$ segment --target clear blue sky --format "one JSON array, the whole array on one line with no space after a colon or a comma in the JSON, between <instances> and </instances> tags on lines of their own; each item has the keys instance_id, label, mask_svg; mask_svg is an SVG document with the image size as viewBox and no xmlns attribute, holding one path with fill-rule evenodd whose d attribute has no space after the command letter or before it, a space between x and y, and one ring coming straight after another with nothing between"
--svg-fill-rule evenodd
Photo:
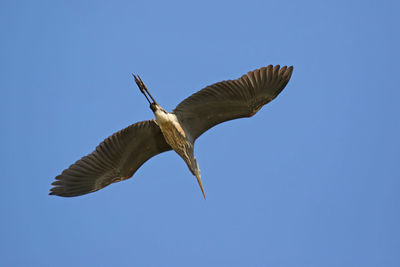
<instances>
[{"instance_id":1,"label":"clear blue sky","mask_svg":"<svg viewBox=\"0 0 400 267\"><path fill-rule=\"evenodd\" d=\"M0 6L0 108L1 176L0 183L0 266L325 266L400 266L400 171L399 46L399 5L397 1L204 1L1 1ZM215 127L197 140L195 153L199 162L207 197L205 202L194 178L181 158L171 151L155 157L142 166L132 179L112 185L95 193L75 198L61 198L47 195L54 177L79 158L91 152L99 142L114 132L135 122L152 118L153 114L131 78L131 72L140 74L161 105L169 110L186 97L207 85L221 80L236 78L249 71L269 64L294 65L295 69L291 81L281 95L252 118L233 121Z\"/></svg>"}]
</instances>

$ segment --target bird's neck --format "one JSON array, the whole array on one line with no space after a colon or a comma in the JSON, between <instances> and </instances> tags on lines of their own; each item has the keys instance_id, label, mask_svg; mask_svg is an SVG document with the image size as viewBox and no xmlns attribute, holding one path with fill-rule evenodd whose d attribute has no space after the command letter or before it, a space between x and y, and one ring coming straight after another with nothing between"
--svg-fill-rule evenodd
<instances>
[{"instance_id":1,"label":"bird's neck","mask_svg":"<svg viewBox=\"0 0 400 267\"><path fill-rule=\"evenodd\" d=\"M186 138L186 134L182 128L175 114L162 111L163 110L157 110L153 113L155 114L157 124L158 124L164 134L165 133L171 131L175 131L181 135L182 136Z\"/></svg>"},{"instance_id":2,"label":"bird's neck","mask_svg":"<svg viewBox=\"0 0 400 267\"><path fill-rule=\"evenodd\" d=\"M154 110L154 113L156 120L158 124L164 124L170 121L171 119L169 115L170 115L170 114L163 112L165 111L160 110L156 110L155 112Z\"/></svg>"}]
</instances>

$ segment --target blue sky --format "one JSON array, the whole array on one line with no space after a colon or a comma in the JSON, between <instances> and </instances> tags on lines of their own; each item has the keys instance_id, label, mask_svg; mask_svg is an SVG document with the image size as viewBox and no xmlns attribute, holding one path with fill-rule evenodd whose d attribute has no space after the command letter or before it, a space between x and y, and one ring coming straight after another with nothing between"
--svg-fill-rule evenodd
<instances>
[{"instance_id":1,"label":"blue sky","mask_svg":"<svg viewBox=\"0 0 400 267\"><path fill-rule=\"evenodd\" d=\"M4 266L400 266L399 165L400 137L399 100L399 4L395 1L206 1L0 1L0 78L1 168L3 172L0 181L0 264ZM215 127L197 140L195 154L198 159L207 196L204 200L196 182L182 159L172 152L162 154L145 163L132 179L112 185L95 193L75 198L61 198L47 195L51 181L65 168L94 149L106 136L135 122L152 118L153 114L131 78L132 71L140 75L164 109L171 110L183 99L205 86L222 80L236 78L249 71L269 64L294 65L295 69L291 81L281 95L252 118L232 121Z\"/></svg>"}]
</instances>

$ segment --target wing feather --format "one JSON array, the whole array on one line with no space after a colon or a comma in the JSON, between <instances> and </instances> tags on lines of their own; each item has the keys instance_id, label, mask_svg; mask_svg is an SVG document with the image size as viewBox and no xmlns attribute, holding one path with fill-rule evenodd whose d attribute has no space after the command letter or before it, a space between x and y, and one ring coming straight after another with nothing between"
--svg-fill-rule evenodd
<instances>
[{"instance_id":1,"label":"wing feather","mask_svg":"<svg viewBox=\"0 0 400 267\"><path fill-rule=\"evenodd\" d=\"M90 154L77 161L55 178L56 181L52 183L53 187L50 190L50 194L67 197L77 196L93 192L105 187L110 184L130 178L142 164L152 157L161 153L172 149L166 142L158 125L153 120L136 123L118 132L107 138Z\"/></svg>"},{"instance_id":2,"label":"wing feather","mask_svg":"<svg viewBox=\"0 0 400 267\"><path fill-rule=\"evenodd\" d=\"M252 71L235 80L228 80L213 84L201 90L187 98L178 105L172 113L175 113L179 121L193 142L203 133L212 127L220 123L234 119L253 116L260 108L275 98L285 87L289 81L293 70L293 66L287 67L274 66L270 65L253 71Z\"/></svg>"}]
</instances>

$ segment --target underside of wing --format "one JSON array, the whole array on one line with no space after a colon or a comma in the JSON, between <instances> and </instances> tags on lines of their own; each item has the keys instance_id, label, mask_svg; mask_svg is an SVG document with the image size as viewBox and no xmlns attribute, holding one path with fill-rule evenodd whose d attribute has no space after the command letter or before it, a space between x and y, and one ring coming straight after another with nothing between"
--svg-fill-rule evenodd
<instances>
[{"instance_id":1,"label":"underside of wing","mask_svg":"<svg viewBox=\"0 0 400 267\"><path fill-rule=\"evenodd\" d=\"M171 150L171 147L167 144L159 127L154 120L149 120L136 123L114 134L106 139L90 154L77 161L55 178L57 180L51 184L55 187L50 188L50 195L55 195L67 197L77 196L93 192L105 187L112 183L121 181L130 178L142 164L152 157L160 153Z\"/></svg>"},{"instance_id":2,"label":"underside of wing","mask_svg":"<svg viewBox=\"0 0 400 267\"><path fill-rule=\"evenodd\" d=\"M193 142L204 132L216 125L225 121L240 118L253 116L260 108L275 98L284 88L290 79L294 67L283 67L270 65L250 72L238 79L219 82L209 86L203 89L184 100L176 107L174 111L180 122L189 134Z\"/></svg>"}]
</instances>

